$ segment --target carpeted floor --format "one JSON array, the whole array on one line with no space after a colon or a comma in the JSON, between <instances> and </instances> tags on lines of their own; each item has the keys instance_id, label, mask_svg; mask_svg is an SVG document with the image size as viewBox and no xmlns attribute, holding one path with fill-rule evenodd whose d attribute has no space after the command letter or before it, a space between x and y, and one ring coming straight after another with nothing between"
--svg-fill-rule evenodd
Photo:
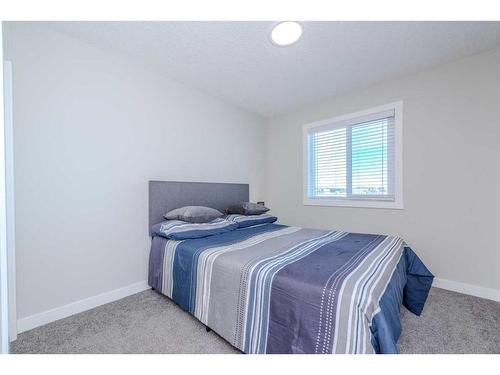
<instances>
[{"instance_id":1,"label":"carpeted floor","mask_svg":"<svg viewBox=\"0 0 500 375\"><path fill-rule=\"evenodd\" d=\"M167 298L152 291L146 291L123 299L46 325L21 334L11 346L11 352L16 353L240 353L212 331L206 332L205 327L193 317L183 311ZM401 353L500 353L500 303L443 290L433 287L421 318L417 317L402 307L403 332L398 345Z\"/></svg>"}]
</instances>

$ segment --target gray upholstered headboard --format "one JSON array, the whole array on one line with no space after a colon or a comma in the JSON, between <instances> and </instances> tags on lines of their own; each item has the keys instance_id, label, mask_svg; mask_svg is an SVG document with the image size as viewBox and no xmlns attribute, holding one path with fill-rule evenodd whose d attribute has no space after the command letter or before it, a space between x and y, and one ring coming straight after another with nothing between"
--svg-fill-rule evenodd
<instances>
[{"instance_id":1,"label":"gray upholstered headboard","mask_svg":"<svg viewBox=\"0 0 500 375\"><path fill-rule=\"evenodd\" d=\"M156 181L149 181L149 231L153 225L164 220L163 215L173 209L190 205L194 205L211 207L220 210L222 213L228 206L247 201L249 201L249 184L190 182Z\"/></svg>"}]
</instances>

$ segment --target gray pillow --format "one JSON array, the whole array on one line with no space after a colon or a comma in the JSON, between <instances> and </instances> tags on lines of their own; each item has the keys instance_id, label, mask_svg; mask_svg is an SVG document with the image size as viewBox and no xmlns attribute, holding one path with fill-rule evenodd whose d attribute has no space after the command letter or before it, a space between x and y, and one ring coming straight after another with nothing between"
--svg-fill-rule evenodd
<instances>
[{"instance_id":1,"label":"gray pillow","mask_svg":"<svg viewBox=\"0 0 500 375\"><path fill-rule=\"evenodd\" d=\"M180 208L169 211L168 213L164 215L164 218L168 220L179 220L188 222L193 223L205 223L224 216L221 212L215 209L207 207L201 206L186 206Z\"/></svg>"},{"instance_id":2,"label":"gray pillow","mask_svg":"<svg viewBox=\"0 0 500 375\"><path fill-rule=\"evenodd\" d=\"M269 208L259 204L250 202L243 202L240 204L231 206L226 209L227 214L253 215L259 215L269 211Z\"/></svg>"}]
</instances>

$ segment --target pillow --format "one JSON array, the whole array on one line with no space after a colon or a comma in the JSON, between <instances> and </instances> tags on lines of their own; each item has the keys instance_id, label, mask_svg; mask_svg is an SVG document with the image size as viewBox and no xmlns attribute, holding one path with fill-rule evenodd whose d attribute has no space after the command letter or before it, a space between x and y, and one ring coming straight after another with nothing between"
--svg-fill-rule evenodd
<instances>
[{"instance_id":1,"label":"pillow","mask_svg":"<svg viewBox=\"0 0 500 375\"><path fill-rule=\"evenodd\" d=\"M187 206L179 208L170 211L163 217L168 220L179 220L191 223L206 223L223 216L221 212L215 209L207 207L201 206Z\"/></svg>"},{"instance_id":2,"label":"pillow","mask_svg":"<svg viewBox=\"0 0 500 375\"><path fill-rule=\"evenodd\" d=\"M227 214L253 215L260 215L270 210L266 207L262 205L250 202L243 202L240 204L231 206L226 209Z\"/></svg>"},{"instance_id":3,"label":"pillow","mask_svg":"<svg viewBox=\"0 0 500 375\"><path fill-rule=\"evenodd\" d=\"M152 231L154 235L165 237L169 239L178 240L201 238L228 232L238 228L238 224L234 222L219 218L207 223L188 223L184 221L174 220L170 220L154 225Z\"/></svg>"},{"instance_id":4,"label":"pillow","mask_svg":"<svg viewBox=\"0 0 500 375\"><path fill-rule=\"evenodd\" d=\"M237 223L239 228L244 228L256 225L268 223L273 223L277 221L277 217L267 214L260 215L227 215L226 220Z\"/></svg>"}]
</instances>

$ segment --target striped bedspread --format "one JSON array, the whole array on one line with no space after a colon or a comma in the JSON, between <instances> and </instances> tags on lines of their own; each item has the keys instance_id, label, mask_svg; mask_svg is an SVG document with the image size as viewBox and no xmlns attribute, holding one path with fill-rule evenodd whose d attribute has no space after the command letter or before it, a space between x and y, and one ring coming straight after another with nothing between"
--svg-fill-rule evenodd
<instances>
[{"instance_id":1,"label":"striped bedspread","mask_svg":"<svg viewBox=\"0 0 500 375\"><path fill-rule=\"evenodd\" d=\"M397 353L396 343L401 330L399 314L402 303L415 313L420 314L434 277L399 237L308 229L272 224L264 224L204 238L176 241L153 236L150 258L149 283L153 288L172 299L183 309L189 312L237 348L246 353Z\"/></svg>"}]
</instances>

